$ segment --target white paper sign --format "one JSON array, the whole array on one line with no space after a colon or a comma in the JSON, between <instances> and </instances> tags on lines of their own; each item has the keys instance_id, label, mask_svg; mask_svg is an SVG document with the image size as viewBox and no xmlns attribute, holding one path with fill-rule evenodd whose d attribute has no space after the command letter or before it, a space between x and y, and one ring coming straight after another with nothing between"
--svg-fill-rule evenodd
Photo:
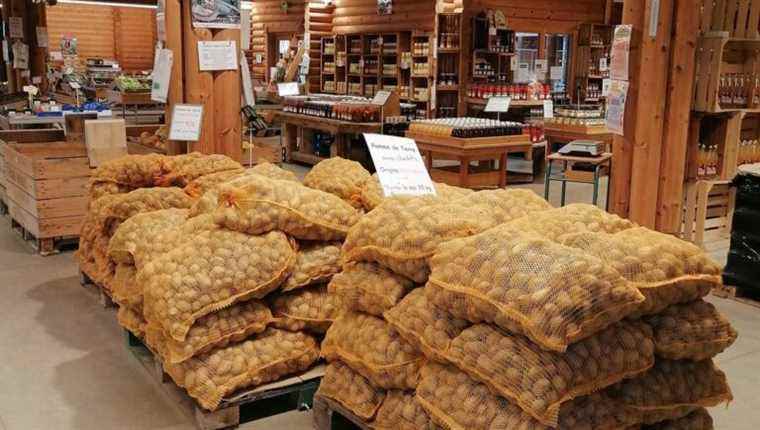
<instances>
[{"instance_id":1,"label":"white paper sign","mask_svg":"<svg viewBox=\"0 0 760 430\"><path fill-rule=\"evenodd\" d=\"M255 61L257 64L261 64L263 62L263 58L262 54L258 53L257 52L255 59Z\"/></svg>"},{"instance_id":2,"label":"white paper sign","mask_svg":"<svg viewBox=\"0 0 760 430\"><path fill-rule=\"evenodd\" d=\"M29 68L29 46L19 41L15 41L12 47L13 51L13 68L25 70Z\"/></svg>"},{"instance_id":3,"label":"white paper sign","mask_svg":"<svg viewBox=\"0 0 760 430\"><path fill-rule=\"evenodd\" d=\"M493 112L504 113L508 111L511 103L511 98L502 96L493 96L488 99L488 101L484 110L486 112Z\"/></svg>"},{"instance_id":4,"label":"white paper sign","mask_svg":"<svg viewBox=\"0 0 760 430\"><path fill-rule=\"evenodd\" d=\"M600 72L603 72L608 70L608 62L606 57L601 57L599 61L599 68Z\"/></svg>"},{"instance_id":5,"label":"white paper sign","mask_svg":"<svg viewBox=\"0 0 760 430\"><path fill-rule=\"evenodd\" d=\"M171 78L171 73L173 62L173 52L169 49L157 49L156 61L154 65L152 76L151 96L151 100L162 103L167 103L169 89Z\"/></svg>"},{"instance_id":6,"label":"white paper sign","mask_svg":"<svg viewBox=\"0 0 760 430\"><path fill-rule=\"evenodd\" d=\"M517 70L519 66L518 57L517 55L513 55L510 59L510 69L511 71L515 71Z\"/></svg>"},{"instance_id":7,"label":"white paper sign","mask_svg":"<svg viewBox=\"0 0 760 430\"><path fill-rule=\"evenodd\" d=\"M37 46L40 47L48 47L48 35L47 28L45 27L36 27L36 32Z\"/></svg>"},{"instance_id":8,"label":"white paper sign","mask_svg":"<svg viewBox=\"0 0 760 430\"><path fill-rule=\"evenodd\" d=\"M277 83L278 91L278 95L282 97L285 96L296 96L300 94L299 86L297 82L291 82L287 83Z\"/></svg>"},{"instance_id":9,"label":"white paper sign","mask_svg":"<svg viewBox=\"0 0 760 430\"><path fill-rule=\"evenodd\" d=\"M378 174L384 195L388 197L400 195L436 195L435 188L427 170L414 140L400 137L376 134L363 134Z\"/></svg>"},{"instance_id":10,"label":"white paper sign","mask_svg":"<svg viewBox=\"0 0 760 430\"><path fill-rule=\"evenodd\" d=\"M9 17L8 20L9 32L10 38L24 38L23 29L23 17Z\"/></svg>"},{"instance_id":11,"label":"white paper sign","mask_svg":"<svg viewBox=\"0 0 760 430\"><path fill-rule=\"evenodd\" d=\"M42 77L38 76L34 76L33 78L32 76L32 83L36 85L37 85L42 83Z\"/></svg>"},{"instance_id":12,"label":"white paper sign","mask_svg":"<svg viewBox=\"0 0 760 430\"><path fill-rule=\"evenodd\" d=\"M9 50L8 41L6 40L2 40L2 53L4 62L7 63L10 61L10 57Z\"/></svg>"},{"instance_id":13,"label":"white paper sign","mask_svg":"<svg viewBox=\"0 0 760 430\"><path fill-rule=\"evenodd\" d=\"M201 127L202 127L203 109L203 105L176 104L174 107L171 120L171 124L169 136L169 140L196 142L200 139Z\"/></svg>"},{"instance_id":14,"label":"white paper sign","mask_svg":"<svg viewBox=\"0 0 760 430\"><path fill-rule=\"evenodd\" d=\"M49 54L50 58L54 61L63 61L63 56L61 51L50 51Z\"/></svg>"},{"instance_id":15,"label":"white paper sign","mask_svg":"<svg viewBox=\"0 0 760 430\"><path fill-rule=\"evenodd\" d=\"M540 78L544 78L547 72L548 64L547 60L543 59L543 60L540 59L535 61L535 71L536 75Z\"/></svg>"},{"instance_id":16,"label":"white paper sign","mask_svg":"<svg viewBox=\"0 0 760 430\"><path fill-rule=\"evenodd\" d=\"M391 94L391 92L387 91L378 91L375 95L372 101L372 104L377 105L383 106L388 100Z\"/></svg>"},{"instance_id":17,"label":"white paper sign","mask_svg":"<svg viewBox=\"0 0 760 430\"><path fill-rule=\"evenodd\" d=\"M198 45L199 67L201 71L237 70L238 66L238 53L236 41L229 40L227 41L199 41Z\"/></svg>"},{"instance_id":18,"label":"white paper sign","mask_svg":"<svg viewBox=\"0 0 760 430\"><path fill-rule=\"evenodd\" d=\"M606 98L609 94L611 84L612 80L610 79L603 79L602 90L602 96Z\"/></svg>"},{"instance_id":19,"label":"white paper sign","mask_svg":"<svg viewBox=\"0 0 760 430\"><path fill-rule=\"evenodd\" d=\"M626 106L627 95L629 83L625 81L613 80L611 84L609 94L607 99L606 126L610 132L620 135L624 135L624 118Z\"/></svg>"},{"instance_id":20,"label":"white paper sign","mask_svg":"<svg viewBox=\"0 0 760 430\"><path fill-rule=\"evenodd\" d=\"M165 13L161 12L157 12L156 15L157 40L161 42L166 42L166 22Z\"/></svg>"},{"instance_id":21,"label":"white paper sign","mask_svg":"<svg viewBox=\"0 0 760 430\"><path fill-rule=\"evenodd\" d=\"M71 88L75 90L81 89L81 85L78 82L72 81L68 83L70 87Z\"/></svg>"},{"instance_id":22,"label":"white paper sign","mask_svg":"<svg viewBox=\"0 0 760 430\"><path fill-rule=\"evenodd\" d=\"M628 81L629 77L629 57L632 32L632 25L618 25L615 29L611 50L610 73L611 79L618 80Z\"/></svg>"},{"instance_id":23,"label":"white paper sign","mask_svg":"<svg viewBox=\"0 0 760 430\"><path fill-rule=\"evenodd\" d=\"M544 100L543 103L544 118L554 118L554 109L553 100Z\"/></svg>"},{"instance_id":24,"label":"white paper sign","mask_svg":"<svg viewBox=\"0 0 760 430\"><path fill-rule=\"evenodd\" d=\"M255 97L254 92L252 87L252 83L250 74L250 70L246 62L242 62L241 73L241 80L243 88L243 92L245 103L246 105L251 106L255 105ZM245 54L242 50L240 53L241 59L245 58Z\"/></svg>"},{"instance_id":25,"label":"white paper sign","mask_svg":"<svg viewBox=\"0 0 760 430\"><path fill-rule=\"evenodd\" d=\"M530 71L530 67L529 63L520 63L518 68L516 74L515 82L522 83L526 83L531 81L532 77Z\"/></svg>"},{"instance_id":26,"label":"white paper sign","mask_svg":"<svg viewBox=\"0 0 760 430\"><path fill-rule=\"evenodd\" d=\"M246 50L250 50L250 39L251 29L250 31L251 23L251 18L249 13L241 13L241 49Z\"/></svg>"},{"instance_id":27,"label":"white paper sign","mask_svg":"<svg viewBox=\"0 0 760 430\"><path fill-rule=\"evenodd\" d=\"M550 79L553 80L562 80L564 76L563 75L563 70L564 70L562 66L554 66L550 68Z\"/></svg>"}]
</instances>

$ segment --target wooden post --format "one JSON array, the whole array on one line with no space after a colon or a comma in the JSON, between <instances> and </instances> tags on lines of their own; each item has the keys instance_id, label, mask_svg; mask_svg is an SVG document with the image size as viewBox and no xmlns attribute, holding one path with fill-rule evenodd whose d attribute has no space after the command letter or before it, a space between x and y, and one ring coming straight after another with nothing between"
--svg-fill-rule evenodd
<instances>
[{"instance_id":1,"label":"wooden post","mask_svg":"<svg viewBox=\"0 0 760 430\"><path fill-rule=\"evenodd\" d=\"M172 110L174 105L184 103L184 87L183 72L184 64L183 60L182 27L182 11L180 0L166 0L165 5L165 21L166 35L165 48L173 51L173 60L169 90L165 116L167 126L170 126ZM169 141L167 147L167 153L174 155L186 152L186 144L183 142L173 141Z\"/></svg>"},{"instance_id":2,"label":"wooden post","mask_svg":"<svg viewBox=\"0 0 760 430\"><path fill-rule=\"evenodd\" d=\"M241 120L241 76L239 70L215 72L213 89L214 93L214 124L213 135L215 152L224 154L240 162L242 158ZM239 49L240 30L220 30L214 37L214 41L235 40ZM241 61L240 67L247 67L244 57Z\"/></svg>"},{"instance_id":3,"label":"wooden post","mask_svg":"<svg viewBox=\"0 0 760 430\"><path fill-rule=\"evenodd\" d=\"M207 154L215 153L214 136L214 81L212 72L203 72L199 71L198 54L198 42L214 40L210 29L192 28L191 1L186 0L182 3L183 17L183 37L184 51L183 55L184 71L184 88L185 102L192 104L202 104L204 107L203 122L201 130L200 140L192 145L192 150Z\"/></svg>"},{"instance_id":4,"label":"wooden post","mask_svg":"<svg viewBox=\"0 0 760 430\"><path fill-rule=\"evenodd\" d=\"M674 19L674 26L667 94L668 98L664 129L656 224L656 228L660 231L677 235L681 229L681 219L685 195L684 182L686 175L686 164L689 140L689 130L696 62L695 58L699 29L700 11L690 0L676 0Z\"/></svg>"},{"instance_id":5,"label":"wooden post","mask_svg":"<svg viewBox=\"0 0 760 430\"><path fill-rule=\"evenodd\" d=\"M30 35L32 42L30 46L30 66L31 76L41 78L41 82L37 85L40 89L40 93L46 93L48 85L47 72L47 59L48 47L39 47L39 42L37 38L36 27L47 27L46 12L46 8L44 4L39 4L31 8L31 18L30 20L33 24Z\"/></svg>"}]
</instances>

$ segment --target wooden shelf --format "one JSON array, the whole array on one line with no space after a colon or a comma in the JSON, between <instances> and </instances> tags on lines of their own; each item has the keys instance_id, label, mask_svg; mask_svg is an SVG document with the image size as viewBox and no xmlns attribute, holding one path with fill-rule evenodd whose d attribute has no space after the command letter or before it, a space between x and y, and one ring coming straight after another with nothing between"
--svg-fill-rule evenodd
<instances>
[{"instance_id":1,"label":"wooden shelf","mask_svg":"<svg viewBox=\"0 0 760 430\"><path fill-rule=\"evenodd\" d=\"M510 103L510 107L542 107L544 102L543 100L512 100ZM470 97L466 97L465 102L469 104L486 106L487 102L487 99L474 98Z\"/></svg>"},{"instance_id":2,"label":"wooden shelf","mask_svg":"<svg viewBox=\"0 0 760 430\"><path fill-rule=\"evenodd\" d=\"M457 54L461 51L460 50L459 48L443 48L439 47L437 52L440 54Z\"/></svg>"},{"instance_id":3,"label":"wooden shelf","mask_svg":"<svg viewBox=\"0 0 760 430\"><path fill-rule=\"evenodd\" d=\"M304 163L315 165L322 161L326 160L328 158L317 156L317 155L299 151L295 151L290 153L290 158L293 160Z\"/></svg>"},{"instance_id":4,"label":"wooden shelf","mask_svg":"<svg viewBox=\"0 0 760 430\"><path fill-rule=\"evenodd\" d=\"M459 89L459 85L437 85L437 87L436 87L438 91L458 91Z\"/></svg>"}]
</instances>

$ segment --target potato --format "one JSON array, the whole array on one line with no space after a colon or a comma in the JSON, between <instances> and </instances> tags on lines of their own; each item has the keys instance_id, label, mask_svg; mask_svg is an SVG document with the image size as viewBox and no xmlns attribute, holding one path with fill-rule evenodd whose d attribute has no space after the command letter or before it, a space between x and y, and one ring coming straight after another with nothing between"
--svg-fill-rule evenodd
<instances>
[{"instance_id":1,"label":"potato","mask_svg":"<svg viewBox=\"0 0 760 430\"><path fill-rule=\"evenodd\" d=\"M663 421L655 424L643 427L642 430L713 430L713 421L707 410L704 408L700 408L681 419Z\"/></svg>"},{"instance_id":2,"label":"potato","mask_svg":"<svg viewBox=\"0 0 760 430\"><path fill-rule=\"evenodd\" d=\"M133 189L144 187L151 187L155 185L155 178L159 177L164 174L167 168L167 163L168 157L158 154L149 154L147 155L131 155L123 157L100 164L98 168L94 170L91 176L91 184L96 184L94 188L99 188L99 184L116 184L129 187ZM93 193L91 185L91 197Z\"/></svg>"},{"instance_id":3,"label":"potato","mask_svg":"<svg viewBox=\"0 0 760 430\"><path fill-rule=\"evenodd\" d=\"M397 305L384 313L385 320L395 329L410 343L420 350L428 357L446 363L446 353L452 340L457 336L469 325L467 321L455 318L443 310L435 307L428 301L423 289L416 289L410 293Z\"/></svg>"},{"instance_id":4,"label":"potato","mask_svg":"<svg viewBox=\"0 0 760 430\"><path fill-rule=\"evenodd\" d=\"M453 240L442 244L430 260L432 273L424 291L432 304L450 312L453 316L473 322L490 322L512 333L524 335L545 349L562 352L572 343L579 341L620 320L637 308L644 298L635 286L621 277L617 271L597 258L529 233L516 230L508 223L468 238Z\"/></svg>"},{"instance_id":5,"label":"potato","mask_svg":"<svg viewBox=\"0 0 760 430\"><path fill-rule=\"evenodd\" d=\"M326 192L337 196L357 208L361 208L361 191L363 184L372 177L369 172L357 162L344 159L340 157L334 157L317 163L306 175L303 182L305 186Z\"/></svg>"},{"instance_id":6,"label":"potato","mask_svg":"<svg viewBox=\"0 0 760 430\"><path fill-rule=\"evenodd\" d=\"M397 390L392 390L387 392L385 399L377 412L377 416L372 424L372 428L376 430L439 430L439 427L434 424L427 413L419 403L413 393L409 393Z\"/></svg>"},{"instance_id":7,"label":"potato","mask_svg":"<svg viewBox=\"0 0 760 430\"><path fill-rule=\"evenodd\" d=\"M329 329L322 344L322 355L330 362L340 360L371 381L374 386L387 389L414 389L417 384L419 370L424 357L384 321L376 317L364 314L348 312L340 316Z\"/></svg>"},{"instance_id":8,"label":"potato","mask_svg":"<svg viewBox=\"0 0 760 430\"><path fill-rule=\"evenodd\" d=\"M396 305L413 286L413 282L373 263L352 263L345 266L343 271L334 276L328 285L329 293L339 296L346 309L364 312L377 316L382 316L385 311Z\"/></svg>"},{"instance_id":9,"label":"potato","mask_svg":"<svg viewBox=\"0 0 760 430\"><path fill-rule=\"evenodd\" d=\"M165 365L165 370L177 384L185 388L190 396L196 399L201 406L208 410L215 410L224 396L242 388L253 387L277 380L283 376L306 370L318 359L319 349L317 342L311 337L302 333L296 333L269 328L254 338L236 344L214 350L181 363Z\"/></svg>"},{"instance_id":10,"label":"potato","mask_svg":"<svg viewBox=\"0 0 760 430\"><path fill-rule=\"evenodd\" d=\"M172 185L184 187L193 181L203 176L225 171L236 170L242 170L241 164L222 154L203 155L198 153L168 157L167 163L169 167L168 172L156 178L155 185L162 186L168 186Z\"/></svg>"},{"instance_id":11,"label":"potato","mask_svg":"<svg viewBox=\"0 0 760 430\"><path fill-rule=\"evenodd\" d=\"M299 289L293 292L277 296L272 303L272 310L275 317L274 326L283 329L294 331L304 330L316 333L325 333L336 318L344 311L339 297L328 293L325 284L311 287Z\"/></svg>"},{"instance_id":12,"label":"potato","mask_svg":"<svg viewBox=\"0 0 760 430\"><path fill-rule=\"evenodd\" d=\"M296 261L291 274L285 282L281 290L285 292L317 283L321 283L328 282L334 274L340 272L341 268L340 262L341 244L338 242L300 242L296 258Z\"/></svg>"},{"instance_id":13,"label":"potato","mask_svg":"<svg viewBox=\"0 0 760 430\"><path fill-rule=\"evenodd\" d=\"M609 389L610 395L625 409L642 415L644 424L651 424L666 420L681 418L702 407L712 407L722 403L731 401L733 397L727 383L725 374L716 368L712 360L694 361L683 360L675 361L660 359L651 370L636 378L620 382Z\"/></svg>"},{"instance_id":14,"label":"potato","mask_svg":"<svg viewBox=\"0 0 760 430\"><path fill-rule=\"evenodd\" d=\"M623 277L635 283L646 299L633 316L650 315L662 312L668 305L689 302L700 298L708 294L712 287L721 284L720 268L697 246L674 237L644 228L631 228L614 234L592 233L571 234L563 236L559 239L561 243L584 251L601 259L619 271Z\"/></svg>"},{"instance_id":15,"label":"potato","mask_svg":"<svg viewBox=\"0 0 760 430\"><path fill-rule=\"evenodd\" d=\"M340 240L344 238L349 228L358 221L360 215L358 211L334 195L311 189L289 181L272 180L256 175L251 175L243 185L221 184L219 198L220 206L214 211L215 221L226 228L250 234L259 234L274 230L280 230L300 240Z\"/></svg>"},{"instance_id":16,"label":"potato","mask_svg":"<svg viewBox=\"0 0 760 430\"><path fill-rule=\"evenodd\" d=\"M557 427L561 405L577 397L590 394L625 378L633 377L646 371L654 365L654 349L651 330L646 324L639 322L619 322L592 336L570 346L565 353L550 352L542 349L523 336L504 333L491 326L479 324L466 329L452 341L448 350L443 353L444 358L466 372L473 378L488 385L497 393L520 407L538 421L548 426Z\"/></svg>"},{"instance_id":17,"label":"potato","mask_svg":"<svg viewBox=\"0 0 760 430\"><path fill-rule=\"evenodd\" d=\"M325 397L337 402L358 417L368 421L372 420L385 397L385 390L373 387L369 381L346 365L336 360L327 366L316 395Z\"/></svg>"},{"instance_id":18,"label":"potato","mask_svg":"<svg viewBox=\"0 0 760 430\"><path fill-rule=\"evenodd\" d=\"M288 275L295 259L295 254L287 237L281 232L272 232L262 236L252 236L227 230L199 231L191 240L180 244L145 267L141 274L146 280L144 303L146 317L161 324L169 336L179 341L184 341L188 331L197 319L231 304L253 298L262 298L278 287Z\"/></svg>"}]
</instances>

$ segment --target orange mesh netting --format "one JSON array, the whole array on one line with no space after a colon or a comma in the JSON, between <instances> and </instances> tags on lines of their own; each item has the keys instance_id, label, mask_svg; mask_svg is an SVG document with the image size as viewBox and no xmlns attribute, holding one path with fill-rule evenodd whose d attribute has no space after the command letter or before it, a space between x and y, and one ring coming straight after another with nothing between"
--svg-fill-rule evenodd
<instances>
[{"instance_id":1,"label":"orange mesh netting","mask_svg":"<svg viewBox=\"0 0 760 430\"><path fill-rule=\"evenodd\" d=\"M313 284L328 282L334 274L340 272L341 268L340 260L341 246L340 242L300 242L295 264L290 275L283 285L282 290L286 292Z\"/></svg>"},{"instance_id":2,"label":"orange mesh netting","mask_svg":"<svg viewBox=\"0 0 760 430\"><path fill-rule=\"evenodd\" d=\"M385 311L395 306L414 285L411 281L373 263L352 263L345 266L343 271L333 277L328 286L328 293L338 295L347 310L361 311L381 317Z\"/></svg>"},{"instance_id":3,"label":"orange mesh netting","mask_svg":"<svg viewBox=\"0 0 760 430\"><path fill-rule=\"evenodd\" d=\"M273 323L276 327L293 331L305 330L316 333L325 333L335 320L343 311L339 296L328 294L326 285L320 285L301 289L292 292L280 295L275 298L272 303L272 311L277 320Z\"/></svg>"},{"instance_id":4,"label":"orange mesh netting","mask_svg":"<svg viewBox=\"0 0 760 430\"><path fill-rule=\"evenodd\" d=\"M368 421L372 420L385 397L385 390L373 387L368 380L341 362L335 361L327 366L316 395L322 396L337 402L358 417Z\"/></svg>"},{"instance_id":5,"label":"orange mesh netting","mask_svg":"<svg viewBox=\"0 0 760 430\"><path fill-rule=\"evenodd\" d=\"M384 321L376 317L358 313L346 313L337 319L329 329L322 344L322 355L329 361L340 360L368 379L377 387L388 389L414 389L417 384L419 370L424 357Z\"/></svg>"},{"instance_id":6,"label":"orange mesh netting","mask_svg":"<svg viewBox=\"0 0 760 430\"><path fill-rule=\"evenodd\" d=\"M128 306L120 306L117 312L117 320L120 326L133 333L136 337L141 338L145 335L146 323L142 315L141 309Z\"/></svg>"},{"instance_id":7,"label":"orange mesh netting","mask_svg":"<svg viewBox=\"0 0 760 430\"><path fill-rule=\"evenodd\" d=\"M202 176L190 182L184 187L184 191L193 198L200 198L205 193L216 187L220 184L226 182L243 174L246 171L242 169L235 169L233 170L228 170L214 173Z\"/></svg>"},{"instance_id":8,"label":"orange mesh netting","mask_svg":"<svg viewBox=\"0 0 760 430\"><path fill-rule=\"evenodd\" d=\"M591 335L621 319L635 310L644 299L640 292L614 269L597 258L537 236L516 230L508 223L474 236L443 243L430 261L432 273L425 288L428 299L435 305L450 312L455 316L473 322L491 322L510 332L527 336L543 348L562 352L571 344Z\"/></svg>"},{"instance_id":9,"label":"orange mesh netting","mask_svg":"<svg viewBox=\"0 0 760 430\"><path fill-rule=\"evenodd\" d=\"M427 413L417 400L413 392L407 392L396 390L392 390L387 392L385 399L377 412L375 420L371 423L371 427L376 430L437 430L440 428L434 424Z\"/></svg>"},{"instance_id":10,"label":"orange mesh netting","mask_svg":"<svg viewBox=\"0 0 760 430\"><path fill-rule=\"evenodd\" d=\"M511 221L530 214L551 209L552 207L548 202L530 190L518 189L498 189L496 190L486 190L472 193L453 202L460 204L466 207L477 206L484 206L493 220L493 226Z\"/></svg>"},{"instance_id":11,"label":"orange mesh netting","mask_svg":"<svg viewBox=\"0 0 760 430\"><path fill-rule=\"evenodd\" d=\"M714 428L712 418L704 407L697 410L682 418L674 420L669 420L647 426L642 427L642 430L713 430Z\"/></svg>"},{"instance_id":12,"label":"orange mesh netting","mask_svg":"<svg viewBox=\"0 0 760 430\"><path fill-rule=\"evenodd\" d=\"M322 161L315 165L305 176L303 184L308 187L323 191L337 196L357 208L362 207L361 202L361 192L363 184L370 179L370 174L362 165L357 162L344 159L340 157L334 157Z\"/></svg>"},{"instance_id":13,"label":"orange mesh netting","mask_svg":"<svg viewBox=\"0 0 760 430\"><path fill-rule=\"evenodd\" d=\"M543 238L556 241L562 236L570 233L591 232L598 232L615 233L635 227L633 223L616 215L608 213L595 206L587 204L571 204L563 207L535 213L510 221L509 224L518 230L535 233Z\"/></svg>"},{"instance_id":14,"label":"orange mesh netting","mask_svg":"<svg viewBox=\"0 0 760 430\"><path fill-rule=\"evenodd\" d=\"M121 224L109 241L108 252L109 256L115 263L134 264L134 255L139 247L151 242L159 233L182 223L187 219L188 210L172 208L138 214L128 219Z\"/></svg>"}]
</instances>

